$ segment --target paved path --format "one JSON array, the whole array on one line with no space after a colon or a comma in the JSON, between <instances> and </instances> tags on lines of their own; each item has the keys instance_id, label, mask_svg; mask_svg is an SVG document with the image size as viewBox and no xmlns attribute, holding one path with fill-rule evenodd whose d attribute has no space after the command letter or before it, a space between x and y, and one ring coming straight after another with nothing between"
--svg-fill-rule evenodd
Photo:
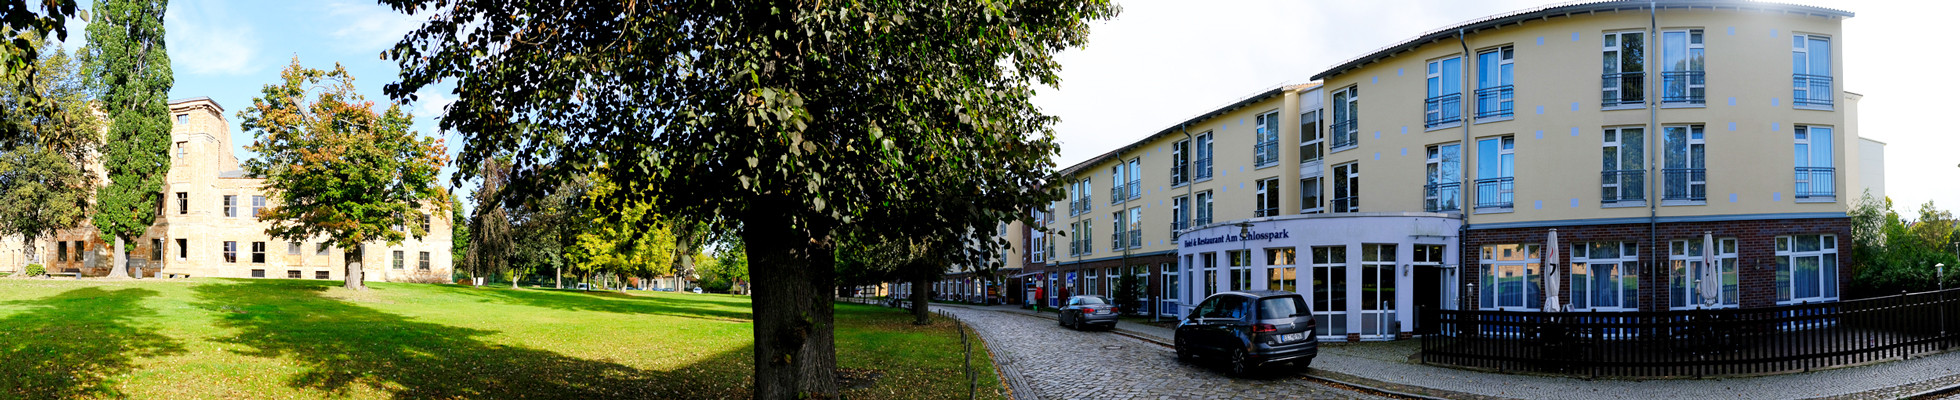
<instances>
[{"instance_id":1,"label":"paved path","mask_svg":"<svg viewBox=\"0 0 1960 400\"><path fill-rule=\"evenodd\" d=\"M1397 394L1446 398L1541 399L1763 398L1768 399L1815 398L1854 399L1894 399L1960 383L1960 351L1920 358L1814 372L1741 378L1649 380L1590 380L1549 376L1488 373L1417 364L1411 358L1420 349L1418 340L1353 344L1324 343L1306 375ZM1171 329L1121 321L1116 331L1161 343L1170 343ZM1039 313L1009 306L975 307L1001 314L1014 314L1048 325L1034 332L1053 330L1052 313ZM1960 395L1948 393L1936 397L1960 400ZM985 329L982 322L974 322L975 329ZM1175 358L1165 351L1167 359Z\"/></svg>"},{"instance_id":2,"label":"paved path","mask_svg":"<svg viewBox=\"0 0 1960 400\"><path fill-rule=\"evenodd\" d=\"M1363 394L1338 389L1298 377L1291 370L1256 378L1231 378L1215 368L1179 363L1172 351L1156 344L1105 331L1076 331L1061 327L1052 320L981 308L937 307L963 319L984 337L1005 371L1017 375L1033 395L1016 393L1020 400L1053 399L1291 399L1300 398L1329 399L1374 398Z\"/></svg>"}]
</instances>

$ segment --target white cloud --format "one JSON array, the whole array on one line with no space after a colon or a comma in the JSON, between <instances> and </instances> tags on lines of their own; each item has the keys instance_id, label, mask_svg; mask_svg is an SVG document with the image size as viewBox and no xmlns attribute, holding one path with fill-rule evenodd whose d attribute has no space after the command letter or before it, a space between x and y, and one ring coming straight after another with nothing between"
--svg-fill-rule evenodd
<instances>
[{"instance_id":1,"label":"white cloud","mask_svg":"<svg viewBox=\"0 0 1960 400\"><path fill-rule=\"evenodd\" d=\"M209 75L237 75L253 72L266 64L257 59L260 43L258 35L252 27L230 14L225 6L197 0L171 2L165 15L166 37L175 71Z\"/></svg>"},{"instance_id":2,"label":"white cloud","mask_svg":"<svg viewBox=\"0 0 1960 400\"><path fill-rule=\"evenodd\" d=\"M339 28L330 33L337 46L343 50L377 53L392 47L409 32L419 27L426 18L402 14L388 7L371 2L363 3L355 3L343 1L334 1L327 4L327 15L338 21Z\"/></svg>"}]
</instances>

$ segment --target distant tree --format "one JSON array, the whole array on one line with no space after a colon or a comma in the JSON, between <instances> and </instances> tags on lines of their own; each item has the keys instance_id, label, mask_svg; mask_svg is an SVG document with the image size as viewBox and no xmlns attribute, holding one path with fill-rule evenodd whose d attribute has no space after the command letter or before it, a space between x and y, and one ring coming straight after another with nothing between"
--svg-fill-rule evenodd
<instances>
[{"instance_id":1,"label":"distant tree","mask_svg":"<svg viewBox=\"0 0 1960 400\"><path fill-rule=\"evenodd\" d=\"M466 213L460 198L451 190L450 199L451 214L449 220L452 232L452 260L461 265L456 265L459 269L467 267L466 262L468 255L470 236L469 225L472 217Z\"/></svg>"},{"instance_id":2,"label":"distant tree","mask_svg":"<svg viewBox=\"0 0 1960 400\"><path fill-rule=\"evenodd\" d=\"M508 160L499 158L488 158L483 161L480 186L473 197L477 203L475 217L470 220L468 225L473 236L468 237L469 249L467 260L473 283L476 277L502 273L509 270L513 251L512 224L505 207L498 200L498 193L508 184Z\"/></svg>"},{"instance_id":3,"label":"distant tree","mask_svg":"<svg viewBox=\"0 0 1960 400\"><path fill-rule=\"evenodd\" d=\"M77 64L60 47L59 42L48 41L41 51L35 70L40 71L27 86L0 85L0 102L9 112L0 116L0 126L18 130L17 134L0 135L12 139L0 141L0 236L21 235L26 254L36 254L34 245L39 238L82 225L97 185L96 176L84 167L100 142L101 121L89 104L89 90Z\"/></svg>"},{"instance_id":4,"label":"distant tree","mask_svg":"<svg viewBox=\"0 0 1960 400\"><path fill-rule=\"evenodd\" d=\"M420 238L428 234L417 222L426 208L431 213L446 211L452 201L437 182L437 172L448 162L440 139L422 136L410 130L413 118L397 104L392 104L381 114L355 90L354 78L338 65L331 71L305 68L295 58L278 84L266 85L252 106L239 112L242 129L253 133L255 142L247 149L260 154L244 166L253 175L265 177L264 187L279 200L258 219L271 223L267 235L297 241L324 236L346 252L346 288L364 291L360 261L361 245L377 239L394 246L410 236Z\"/></svg>"},{"instance_id":5,"label":"distant tree","mask_svg":"<svg viewBox=\"0 0 1960 400\"><path fill-rule=\"evenodd\" d=\"M169 153L171 126L168 96L175 82L166 47L164 17L168 0L99 0L94 3L93 20L87 27L88 41L82 57L88 65L93 87L100 90L96 97L110 121L108 134L101 147L100 153L110 184L98 190L96 208L90 218L105 241L115 243L110 277L128 277L125 243L145 233L155 222L170 161Z\"/></svg>"},{"instance_id":6,"label":"distant tree","mask_svg":"<svg viewBox=\"0 0 1960 400\"><path fill-rule=\"evenodd\" d=\"M639 203L612 210L588 207L579 210L582 223L586 228L575 235L575 246L570 249L574 264L588 275L599 274L612 277L625 276L658 276L672 273L676 260L672 255L676 246L672 223L652 213L650 203ZM590 205L595 200L610 195L620 187L599 175L590 179L590 184L585 194Z\"/></svg>"},{"instance_id":7,"label":"distant tree","mask_svg":"<svg viewBox=\"0 0 1960 400\"><path fill-rule=\"evenodd\" d=\"M1920 291L1936 289L1942 280L1952 281L1951 277L1960 271L1950 271L1948 276L1937 276L1935 264L1960 265L1960 260L1951 251L1955 222L1950 212L1938 209L1930 202L1921 205L1917 211L1917 220L1908 220L1891 209L1893 203L1888 199L1879 200L1867 195L1848 212L1852 220L1851 281L1843 283L1849 299L1897 294L1901 291Z\"/></svg>"}]
</instances>

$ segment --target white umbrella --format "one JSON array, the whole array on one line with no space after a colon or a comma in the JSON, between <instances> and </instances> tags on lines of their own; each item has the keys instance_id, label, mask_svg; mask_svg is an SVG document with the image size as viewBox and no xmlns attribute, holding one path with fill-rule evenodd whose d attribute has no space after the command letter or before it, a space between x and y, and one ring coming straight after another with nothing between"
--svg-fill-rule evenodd
<instances>
[{"instance_id":1,"label":"white umbrella","mask_svg":"<svg viewBox=\"0 0 1960 400\"><path fill-rule=\"evenodd\" d=\"M1547 293L1547 301L1543 309L1547 312L1558 312L1562 309L1559 297L1559 281L1557 272L1560 252L1556 229L1551 229L1548 235L1545 269L1543 269L1545 289Z\"/></svg>"},{"instance_id":2,"label":"white umbrella","mask_svg":"<svg viewBox=\"0 0 1960 400\"><path fill-rule=\"evenodd\" d=\"M1718 250L1711 233L1705 231L1703 239L1703 256L1701 283L1697 289L1700 293L1700 300L1703 305L1709 307L1714 307L1719 300L1718 294L1721 289L1721 273L1716 254Z\"/></svg>"}]
</instances>

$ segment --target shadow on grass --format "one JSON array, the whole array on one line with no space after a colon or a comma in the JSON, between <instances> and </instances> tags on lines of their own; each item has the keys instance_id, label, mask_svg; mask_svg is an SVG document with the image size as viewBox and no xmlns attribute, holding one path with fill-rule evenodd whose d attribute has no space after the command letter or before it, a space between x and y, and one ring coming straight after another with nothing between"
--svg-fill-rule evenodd
<instances>
[{"instance_id":1,"label":"shadow on grass","mask_svg":"<svg viewBox=\"0 0 1960 400\"><path fill-rule=\"evenodd\" d=\"M136 288L107 291L93 286L72 290L43 299L11 301L5 304L29 306L29 310L0 320L0 397L33 399L87 397L124 397L112 384L110 377L132 371L135 359L176 354L184 351L181 344L148 328L131 325L131 319L155 315L154 311L140 304L143 299L159 295L156 291Z\"/></svg>"},{"instance_id":2,"label":"shadow on grass","mask_svg":"<svg viewBox=\"0 0 1960 400\"><path fill-rule=\"evenodd\" d=\"M214 340L249 347L242 355L289 359L304 371L286 381L290 387L341 396L360 386L386 392L398 399L493 398L709 398L748 397L744 380L751 351L747 348L721 353L671 372L644 371L618 364L570 357L549 351L507 346L479 339L496 332L423 322L321 296L326 287L339 285L334 282L268 280L239 280L193 287L201 307L225 312L217 325L240 330L236 336ZM735 382L714 385L731 377Z\"/></svg>"},{"instance_id":3,"label":"shadow on grass","mask_svg":"<svg viewBox=\"0 0 1960 400\"><path fill-rule=\"evenodd\" d=\"M475 297L504 304L547 308L571 311L596 311L629 314L649 314L690 318L706 318L746 322L752 319L749 303L740 299L709 295L691 295L688 301L680 301L667 297L631 295L608 291L587 291L548 289L477 288L459 285L437 285L440 291ZM701 307L702 304L717 304L728 308Z\"/></svg>"}]
</instances>

